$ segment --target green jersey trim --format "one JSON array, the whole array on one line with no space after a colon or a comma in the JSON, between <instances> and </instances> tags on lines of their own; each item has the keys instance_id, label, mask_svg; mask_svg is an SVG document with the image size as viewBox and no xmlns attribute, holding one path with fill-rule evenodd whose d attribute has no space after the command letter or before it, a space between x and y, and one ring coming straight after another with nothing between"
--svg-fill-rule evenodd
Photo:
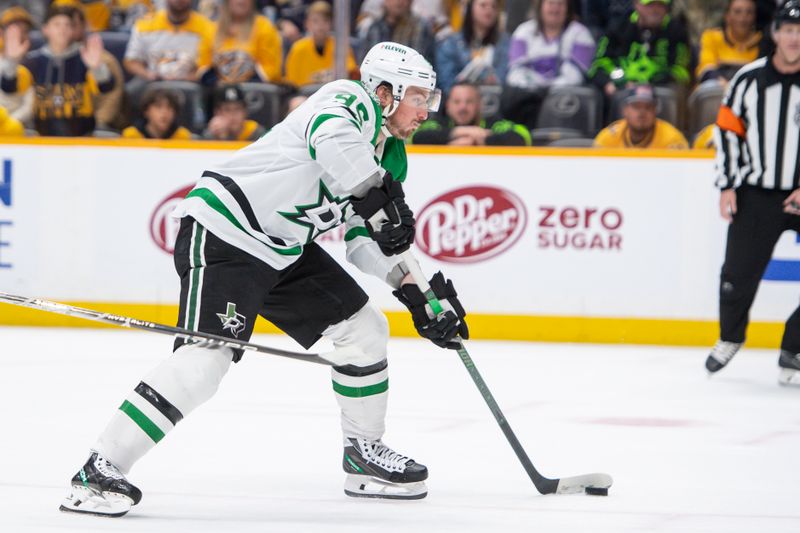
<instances>
[{"instance_id":1,"label":"green jersey trim","mask_svg":"<svg viewBox=\"0 0 800 533\"><path fill-rule=\"evenodd\" d=\"M191 191L185 198L197 197L202 200L212 209L220 214L238 229L250 237L253 237L241 224L224 204L210 189L204 188L199 188ZM294 256L302 254L302 246L296 246L289 248L279 248L271 246L259 241L263 245L281 255L285 255Z\"/></svg>"},{"instance_id":2,"label":"green jersey trim","mask_svg":"<svg viewBox=\"0 0 800 533\"><path fill-rule=\"evenodd\" d=\"M348 242L358 237L369 237L369 234L367 228L363 226L354 227L347 231L344 237L344 241Z\"/></svg>"},{"instance_id":3,"label":"green jersey trim","mask_svg":"<svg viewBox=\"0 0 800 533\"><path fill-rule=\"evenodd\" d=\"M369 99L372 104L375 117L375 129L371 143L372 145L376 144L382 125L383 118L380 104L376 96L370 92L361 81L351 80L354 83L360 86L364 92L368 95Z\"/></svg>"},{"instance_id":4,"label":"green jersey trim","mask_svg":"<svg viewBox=\"0 0 800 533\"><path fill-rule=\"evenodd\" d=\"M314 121L310 129L307 140L309 152L312 159L316 161L316 152L315 148L311 144L311 140L316 130L326 121L330 119L335 118L345 119L346 118L334 114L326 113L318 116ZM351 119L350 122L354 122Z\"/></svg>"}]
</instances>

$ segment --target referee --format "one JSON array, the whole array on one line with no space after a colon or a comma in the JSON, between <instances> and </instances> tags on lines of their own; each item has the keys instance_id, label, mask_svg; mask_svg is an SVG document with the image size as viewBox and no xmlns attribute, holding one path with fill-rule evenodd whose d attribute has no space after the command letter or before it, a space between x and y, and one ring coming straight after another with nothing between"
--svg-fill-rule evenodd
<instances>
[{"instance_id":1,"label":"referee","mask_svg":"<svg viewBox=\"0 0 800 533\"><path fill-rule=\"evenodd\" d=\"M790 0L777 10L773 25L773 39L777 47L771 57L763 57L743 67L731 81L720 109L715 130L715 143L717 151L717 186L721 189L720 210L722 217L729 222L726 253L720 280L720 338L705 361L708 372L717 372L727 364L744 343L749 314L758 286L780 235L787 230L800 231L800 0ZM786 321L779 359L779 383L800 386L800 306Z\"/></svg>"}]
</instances>

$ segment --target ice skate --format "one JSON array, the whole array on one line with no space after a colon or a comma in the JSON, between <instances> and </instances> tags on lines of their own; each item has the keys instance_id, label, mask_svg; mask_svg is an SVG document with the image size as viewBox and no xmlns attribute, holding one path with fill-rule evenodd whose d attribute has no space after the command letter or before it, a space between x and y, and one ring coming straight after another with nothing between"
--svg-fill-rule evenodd
<instances>
[{"instance_id":1,"label":"ice skate","mask_svg":"<svg viewBox=\"0 0 800 533\"><path fill-rule=\"evenodd\" d=\"M343 467L347 475L345 483L345 494L354 497L393 499L423 499L427 494L427 488L424 482L428 474L427 468L411 459L394 451L380 441L370 441L360 438L348 438L344 447Z\"/></svg>"},{"instance_id":2,"label":"ice skate","mask_svg":"<svg viewBox=\"0 0 800 533\"><path fill-rule=\"evenodd\" d=\"M111 463L94 451L87 462L71 480L70 493L60 506L60 511L90 514L99 516L112 517L122 516L141 500L142 494L138 488L128 482L122 473Z\"/></svg>"},{"instance_id":3,"label":"ice skate","mask_svg":"<svg viewBox=\"0 0 800 533\"><path fill-rule=\"evenodd\" d=\"M780 368L778 380L781 385L800 386L800 354L792 354L785 350L781 350L778 364Z\"/></svg>"},{"instance_id":4,"label":"ice skate","mask_svg":"<svg viewBox=\"0 0 800 533\"><path fill-rule=\"evenodd\" d=\"M736 343L719 340L712 349L705 363L706 368L710 373L714 373L724 368L733 357L740 349L744 343Z\"/></svg>"}]
</instances>

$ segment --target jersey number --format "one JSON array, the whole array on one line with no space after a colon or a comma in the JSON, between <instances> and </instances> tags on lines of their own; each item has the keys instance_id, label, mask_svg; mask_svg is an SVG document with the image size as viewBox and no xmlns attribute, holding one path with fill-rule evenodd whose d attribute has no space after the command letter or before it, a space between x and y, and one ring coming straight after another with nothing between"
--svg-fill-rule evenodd
<instances>
[{"instance_id":1,"label":"jersey number","mask_svg":"<svg viewBox=\"0 0 800 533\"><path fill-rule=\"evenodd\" d=\"M344 93L340 93L335 96L335 99L343 103L346 107L350 108L357 99L356 95L352 94ZM365 105L360 101L354 108L357 113L359 117L359 121L363 126L363 122L368 120L368 113Z\"/></svg>"}]
</instances>

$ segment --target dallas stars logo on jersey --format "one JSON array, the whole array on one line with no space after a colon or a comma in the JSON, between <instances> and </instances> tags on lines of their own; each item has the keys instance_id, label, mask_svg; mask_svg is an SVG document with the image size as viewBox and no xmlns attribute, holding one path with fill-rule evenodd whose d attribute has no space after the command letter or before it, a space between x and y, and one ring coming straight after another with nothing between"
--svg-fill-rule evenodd
<instances>
[{"instance_id":1,"label":"dallas stars logo on jersey","mask_svg":"<svg viewBox=\"0 0 800 533\"><path fill-rule=\"evenodd\" d=\"M222 323L222 327L223 331L229 329L234 336L238 338L238 334L244 330L246 326L246 317L236 311L236 304L228 302L227 305L227 309L225 314L217 313L217 315L220 319Z\"/></svg>"},{"instance_id":2,"label":"dallas stars logo on jersey","mask_svg":"<svg viewBox=\"0 0 800 533\"><path fill-rule=\"evenodd\" d=\"M332 195L323 182L320 179L318 199L316 203L295 206L296 212L292 213L280 212L281 215L290 221L308 228L308 234L306 243L310 243L321 234L345 222L345 209L350 200L349 197L342 198Z\"/></svg>"}]
</instances>

